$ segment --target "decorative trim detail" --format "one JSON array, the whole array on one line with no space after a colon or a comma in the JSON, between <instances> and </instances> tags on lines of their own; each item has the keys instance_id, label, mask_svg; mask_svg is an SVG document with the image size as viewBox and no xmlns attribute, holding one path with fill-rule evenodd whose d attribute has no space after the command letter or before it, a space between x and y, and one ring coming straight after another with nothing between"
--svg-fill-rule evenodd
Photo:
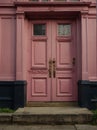
<instances>
[{"instance_id":1,"label":"decorative trim detail","mask_svg":"<svg viewBox=\"0 0 97 130\"><path fill-rule=\"evenodd\" d=\"M30 73L31 72L33 74L47 74L48 72L47 68L46 70L36 69L37 70L31 69Z\"/></svg>"}]
</instances>

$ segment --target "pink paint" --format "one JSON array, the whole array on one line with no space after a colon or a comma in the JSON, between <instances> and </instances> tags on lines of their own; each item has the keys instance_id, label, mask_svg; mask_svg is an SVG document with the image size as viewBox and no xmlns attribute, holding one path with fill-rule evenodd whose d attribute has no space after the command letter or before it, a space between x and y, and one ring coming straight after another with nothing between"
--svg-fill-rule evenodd
<instances>
[{"instance_id":1,"label":"pink paint","mask_svg":"<svg viewBox=\"0 0 97 130\"><path fill-rule=\"evenodd\" d=\"M0 3L0 80L27 80L28 83L27 88L27 100L30 101L77 101L77 80L88 80L97 81L97 54L96 31L96 8L95 4L96 0L82 0L78 2L72 2L69 0L66 2L55 2L52 0L46 4L41 1L35 3L31 3L27 0L21 0L15 1L15 3L11 0L1 0ZM46 31L45 35L37 36L34 35L34 24L45 24L46 28L45 27ZM69 36L68 33L64 34L65 25L71 25L71 33L67 28L66 32L69 32ZM51 66L49 65L49 61L56 61ZM50 77L49 68L52 74ZM61 29L58 30L59 25Z\"/></svg>"}]
</instances>

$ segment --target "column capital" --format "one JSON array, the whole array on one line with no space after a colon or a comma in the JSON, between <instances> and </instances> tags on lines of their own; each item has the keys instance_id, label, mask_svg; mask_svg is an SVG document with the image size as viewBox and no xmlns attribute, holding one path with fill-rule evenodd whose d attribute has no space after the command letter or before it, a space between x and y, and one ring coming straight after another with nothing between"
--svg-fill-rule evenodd
<instances>
[{"instance_id":1,"label":"column capital","mask_svg":"<svg viewBox=\"0 0 97 130\"><path fill-rule=\"evenodd\" d=\"M18 19L24 19L25 16L23 14L19 14L15 17Z\"/></svg>"}]
</instances>

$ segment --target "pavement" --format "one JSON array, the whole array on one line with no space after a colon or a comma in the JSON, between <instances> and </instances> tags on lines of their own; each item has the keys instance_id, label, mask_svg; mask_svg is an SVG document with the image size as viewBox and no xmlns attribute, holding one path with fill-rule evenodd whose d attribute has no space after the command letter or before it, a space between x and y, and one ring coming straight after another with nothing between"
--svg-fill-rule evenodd
<instances>
[{"instance_id":1,"label":"pavement","mask_svg":"<svg viewBox=\"0 0 97 130\"><path fill-rule=\"evenodd\" d=\"M0 125L0 130L97 130L97 125L93 126L95 125L84 124L86 125L28 125L30 126L24 125Z\"/></svg>"}]
</instances>

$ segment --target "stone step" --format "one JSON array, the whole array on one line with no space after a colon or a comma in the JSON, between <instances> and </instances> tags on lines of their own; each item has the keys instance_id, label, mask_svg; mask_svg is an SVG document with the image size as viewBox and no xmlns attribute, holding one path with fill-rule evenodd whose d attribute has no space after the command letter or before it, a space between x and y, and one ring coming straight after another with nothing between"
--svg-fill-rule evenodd
<instances>
[{"instance_id":1,"label":"stone step","mask_svg":"<svg viewBox=\"0 0 97 130\"><path fill-rule=\"evenodd\" d=\"M78 102L57 102L59 101L55 102L54 101L52 102L33 102L29 101L31 102L27 102L26 106L29 107L77 107L78 106Z\"/></svg>"},{"instance_id":2,"label":"stone step","mask_svg":"<svg viewBox=\"0 0 97 130\"><path fill-rule=\"evenodd\" d=\"M85 108L71 107L26 107L24 108L19 108L12 116L12 122L18 124L81 124L85 123L83 124L91 123L93 115L92 112Z\"/></svg>"}]
</instances>

